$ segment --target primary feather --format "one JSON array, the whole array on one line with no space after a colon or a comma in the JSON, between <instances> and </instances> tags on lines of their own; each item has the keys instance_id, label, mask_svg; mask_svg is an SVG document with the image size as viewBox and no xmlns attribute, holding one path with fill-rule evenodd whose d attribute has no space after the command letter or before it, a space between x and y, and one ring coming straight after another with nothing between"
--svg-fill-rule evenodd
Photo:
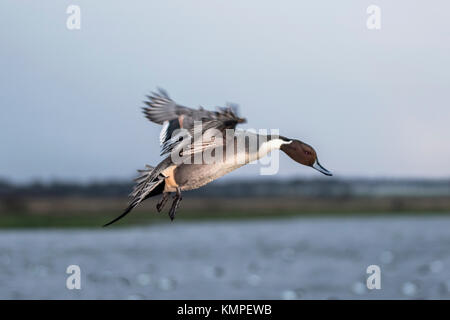
<instances>
[{"instance_id":1,"label":"primary feather","mask_svg":"<svg viewBox=\"0 0 450 320\"><path fill-rule=\"evenodd\" d=\"M187 144L191 143L194 137L194 125L200 121L202 125L202 129L199 133L200 136L204 135L207 130L214 129L222 131L224 134L226 129L234 129L238 123L244 123L246 120L237 116L237 105L228 103L227 107L220 108L216 111L209 111L202 108L195 109L179 105L171 99L165 90L159 88L158 92L154 92L147 96L148 101L144 101L147 107L142 108L146 118L155 123L163 125L160 135L161 155L167 154L176 148L181 147L181 143ZM185 129L182 134L174 134L178 129Z\"/></svg>"}]
</instances>

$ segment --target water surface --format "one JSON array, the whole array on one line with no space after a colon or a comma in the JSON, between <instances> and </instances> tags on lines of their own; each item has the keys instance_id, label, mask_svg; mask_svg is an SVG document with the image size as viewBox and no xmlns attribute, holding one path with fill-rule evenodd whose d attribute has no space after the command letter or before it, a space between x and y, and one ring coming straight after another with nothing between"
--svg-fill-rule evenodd
<instances>
[{"instance_id":1,"label":"water surface","mask_svg":"<svg viewBox=\"0 0 450 320\"><path fill-rule=\"evenodd\" d=\"M0 232L0 298L5 299L246 299L336 299L425 298L450 299L450 217L395 217L390 218L338 218L265 220L242 222L181 222L133 228L111 228L95 230L5 230ZM81 290L67 290L66 285L66 267L73 264L81 267ZM374 264L381 267L381 290L368 290L366 286L366 267Z\"/></svg>"}]
</instances>

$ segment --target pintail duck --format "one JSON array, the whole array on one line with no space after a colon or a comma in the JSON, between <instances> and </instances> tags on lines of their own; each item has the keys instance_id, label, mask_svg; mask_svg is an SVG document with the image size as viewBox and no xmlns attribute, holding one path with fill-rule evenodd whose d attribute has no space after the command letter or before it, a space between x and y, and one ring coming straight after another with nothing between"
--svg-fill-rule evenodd
<instances>
[{"instance_id":1,"label":"pintail duck","mask_svg":"<svg viewBox=\"0 0 450 320\"><path fill-rule=\"evenodd\" d=\"M156 207L159 213L168 200L171 193L175 193L174 199L168 215L172 221L182 198L181 191L196 189L246 164L259 159L275 149L282 150L293 160L303 165L311 167L328 176L333 175L319 163L316 152L313 147L301 141L280 136L258 134L245 131L234 130L238 124L246 122L246 119L237 116L236 106L230 105L217 111L209 111L202 108L194 109L176 104L169 96L166 91L160 89L148 96L148 100L143 102L148 106L143 108L144 115L151 121L157 124L163 125L160 135L161 155L166 157L155 167L147 165L145 169L137 171L141 174L135 179L136 184L130 196L129 205L121 215L105 225L107 226L121 219L140 203L148 198L161 194L163 195ZM192 161L198 155L203 156L208 153L213 155L221 150L225 156L220 157L221 161L201 162ZM242 149L235 146L244 135L244 141L257 140L256 147L252 149L247 142ZM219 139L211 132L222 133ZM200 124L200 129L196 130L196 124ZM200 144L196 142L199 137Z\"/></svg>"}]
</instances>

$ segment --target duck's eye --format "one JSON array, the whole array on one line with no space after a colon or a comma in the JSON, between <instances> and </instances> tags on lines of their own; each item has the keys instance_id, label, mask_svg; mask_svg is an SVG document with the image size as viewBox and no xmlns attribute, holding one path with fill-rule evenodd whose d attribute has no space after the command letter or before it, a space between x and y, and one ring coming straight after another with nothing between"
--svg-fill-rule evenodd
<instances>
[{"instance_id":1,"label":"duck's eye","mask_svg":"<svg viewBox=\"0 0 450 320\"><path fill-rule=\"evenodd\" d=\"M312 153L308 151L305 151L306 156L307 155L311 155Z\"/></svg>"}]
</instances>

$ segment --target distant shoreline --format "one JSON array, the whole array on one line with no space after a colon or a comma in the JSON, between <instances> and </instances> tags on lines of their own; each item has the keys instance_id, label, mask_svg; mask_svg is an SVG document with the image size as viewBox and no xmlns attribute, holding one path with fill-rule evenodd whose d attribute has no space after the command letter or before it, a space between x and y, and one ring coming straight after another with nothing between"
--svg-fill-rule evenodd
<instances>
[{"instance_id":1,"label":"distant shoreline","mask_svg":"<svg viewBox=\"0 0 450 320\"><path fill-rule=\"evenodd\" d=\"M178 221L231 220L246 220L268 218L303 217L342 217L357 216L361 217L388 216L450 215L450 197L411 197L333 198L291 197L209 198L186 197L173 223ZM123 197L88 197L21 197L2 204L0 208L0 229L11 228L47 228L51 227L72 228L99 228L105 223L120 214L125 206L127 199ZM157 213L155 206L158 199L149 199L116 225L112 227L170 222L166 212Z\"/></svg>"},{"instance_id":2,"label":"distant shoreline","mask_svg":"<svg viewBox=\"0 0 450 320\"><path fill-rule=\"evenodd\" d=\"M255 179L242 181L220 181L194 191L185 192L184 197L174 223L180 220L195 220L277 218L294 216L335 217L353 215L365 216L380 215L410 215L429 214L450 215L450 180L438 179L313 179L298 180ZM131 182L102 182L85 184L66 182L57 182L46 184L37 183L24 185L16 185L0 180L0 228L65 227L99 227L120 214L127 204L127 195L132 188ZM157 214L155 207L158 199L152 198L145 201L117 225L164 223L169 221L166 213Z\"/></svg>"}]
</instances>

